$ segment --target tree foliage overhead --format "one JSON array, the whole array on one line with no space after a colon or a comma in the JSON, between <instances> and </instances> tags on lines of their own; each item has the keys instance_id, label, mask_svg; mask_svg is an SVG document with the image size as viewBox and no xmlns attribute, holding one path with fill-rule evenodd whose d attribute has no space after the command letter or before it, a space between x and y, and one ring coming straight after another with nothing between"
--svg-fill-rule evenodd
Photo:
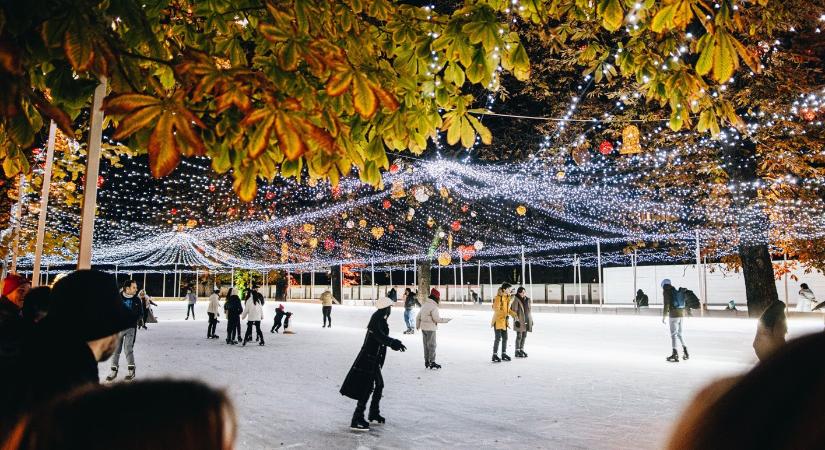
<instances>
[{"instance_id":1,"label":"tree foliage overhead","mask_svg":"<svg viewBox=\"0 0 825 450\"><path fill-rule=\"evenodd\" d=\"M471 145L477 134L488 143L490 134L469 112L474 98L466 92L469 85L496 86L499 66L524 79L530 67L523 47L500 12L508 6L503 2L473 2L447 13L387 0L145 0L35 0L31 2L5 2L0 10L0 90L6 93L0 103L0 147L7 177L28 169L25 156L47 119L54 119L64 133L73 134L72 121L87 104L99 78L107 77L110 91L103 110L118 120L114 137L149 154L152 174L159 177L169 174L184 156L209 155L217 172L232 171L238 196L248 200L256 194L256 177L301 177L305 167L310 177L328 179L333 183L356 167L363 182L380 184L380 169L389 167L385 149L423 151L438 129L444 129L451 144Z\"/></svg>"}]
</instances>

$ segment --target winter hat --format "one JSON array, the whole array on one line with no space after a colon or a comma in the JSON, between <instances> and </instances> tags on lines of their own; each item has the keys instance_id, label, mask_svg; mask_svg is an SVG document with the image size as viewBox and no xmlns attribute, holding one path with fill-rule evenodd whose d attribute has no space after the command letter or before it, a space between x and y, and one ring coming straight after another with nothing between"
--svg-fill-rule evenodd
<instances>
[{"instance_id":1,"label":"winter hat","mask_svg":"<svg viewBox=\"0 0 825 450\"><path fill-rule=\"evenodd\" d=\"M393 302L397 301L397 294L395 288L392 288L391 290L387 292L387 297L393 301Z\"/></svg>"},{"instance_id":2,"label":"winter hat","mask_svg":"<svg viewBox=\"0 0 825 450\"><path fill-rule=\"evenodd\" d=\"M15 290L21 286L26 284L30 284L30 281L23 277L15 273L9 273L6 277L3 283L2 291L2 295L6 296L10 294Z\"/></svg>"},{"instance_id":3,"label":"winter hat","mask_svg":"<svg viewBox=\"0 0 825 450\"><path fill-rule=\"evenodd\" d=\"M661 283L661 287L664 288L665 285L671 285L671 280L669 279L663 279Z\"/></svg>"},{"instance_id":4,"label":"winter hat","mask_svg":"<svg viewBox=\"0 0 825 450\"><path fill-rule=\"evenodd\" d=\"M63 334L84 341L89 341L105 337L135 326L136 318L124 305L114 276L97 270L80 270L71 273L56 283L52 289L49 312L44 320Z\"/></svg>"},{"instance_id":5,"label":"winter hat","mask_svg":"<svg viewBox=\"0 0 825 450\"><path fill-rule=\"evenodd\" d=\"M432 298L434 301L439 302L440 300L440 293L437 289L433 288L432 287L430 294L429 293L429 298Z\"/></svg>"},{"instance_id":6,"label":"winter hat","mask_svg":"<svg viewBox=\"0 0 825 450\"><path fill-rule=\"evenodd\" d=\"M387 297L377 300L376 305L377 309L383 309L389 307L391 307L394 303L394 301Z\"/></svg>"},{"instance_id":7,"label":"winter hat","mask_svg":"<svg viewBox=\"0 0 825 450\"><path fill-rule=\"evenodd\" d=\"M280 310L284 310L284 306L283 304L279 304L278 309Z\"/></svg>"}]
</instances>

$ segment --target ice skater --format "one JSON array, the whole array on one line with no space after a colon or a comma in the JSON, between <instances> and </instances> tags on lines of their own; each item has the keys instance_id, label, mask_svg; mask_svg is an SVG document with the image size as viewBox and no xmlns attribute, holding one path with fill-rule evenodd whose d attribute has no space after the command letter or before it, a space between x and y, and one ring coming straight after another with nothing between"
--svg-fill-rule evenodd
<instances>
[{"instance_id":1,"label":"ice skater","mask_svg":"<svg viewBox=\"0 0 825 450\"><path fill-rule=\"evenodd\" d=\"M351 428L355 430L369 430L370 424L363 418L367 403L372 393L372 398L368 417L370 422L385 423L385 418L380 415L380 403L384 386L381 370L385 361L387 346L396 351L405 351L406 347L400 341L389 336L389 328L387 320L391 312L393 302L388 298L383 298L377 301L377 309L372 315L367 327L367 332L361 349L346 377L340 390L341 394L357 401L357 405L351 420Z\"/></svg>"},{"instance_id":2,"label":"ice skater","mask_svg":"<svg viewBox=\"0 0 825 450\"><path fill-rule=\"evenodd\" d=\"M263 300L256 295L249 295L246 301L245 307L241 319L247 319L247 327L242 346L244 346L252 340L253 327L255 328L258 342L260 346L264 346L264 341L263 334L260 328L260 324L263 319Z\"/></svg>"},{"instance_id":3,"label":"ice skater","mask_svg":"<svg viewBox=\"0 0 825 450\"><path fill-rule=\"evenodd\" d=\"M796 308L795 310L798 312L811 312L813 307L818 303L815 296L813 292L806 283L800 283L800 290L798 293L798 298Z\"/></svg>"},{"instance_id":4,"label":"ice skater","mask_svg":"<svg viewBox=\"0 0 825 450\"><path fill-rule=\"evenodd\" d=\"M241 334L240 317L242 313L242 307L240 299L235 292L234 288L231 287L227 295L227 300L224 305L224 309L227 320L227 336L226 343L232 345L236 345L241 338Z\"/></svg>"},{"instance_id":5,"label":"ice skater","mask_svg":"<svg viewBox=\"0 0 825 450\"><path fill-rule=\"evenodd\" d=\"M672 354L665 359L670 362L679 362L679 356L677 348L677 339L681 343L683 351L683 360L689 360L689 354L684 341L682 324L685 313L686 306L685 295L674 288L669 279L665 279L660 283L663 290L663 312L662 323L665 323L665 318L668 317L672 348Z\"/></svg>"},{"instance_id":6,"label":"ice skater","mask_svg":"<svg viewBox=\"0 0 825 450\"><path fill-rule=\"evenodd\" d=\"M290 327L290 321L293 314L292 312L285 312L284 325L284 329L283 334L295 334L295 333Z\"/></svg>"},{"instance_id":7,"label":"ice skater","mask_svg":"<svg viewBox=\"0 0 825 450\"><path fill-rule=\"evenodd\" d=\"M120 352L125 352L128 372L125 380L130 381L134 379L136 375L136 368L134 354L134 347L138 325L143 315L142 306L142 302L137 296L137 285L135 281L130 279L125 282L120 292L122 304L129 313L131 326L127 329L119 333L115 351L111 359L111 370L106 379L111 382L118 376Z\"/></svg>"},{"instance_id":8,"label":"ice skater","mask_svg":"<svg viewBox=\"0 0 825 450\"><path fill-rule=\"evenodd\" d=\"M271 329L271 333L278 333L282 325L282 321L285 315L286 315L283 304L279 304L278 308L275 311L274 323Z\"/></svg>"},{"instance_id":9,"label":"ice skater","mask_svg":"<svg viewBox=\"0 0 825 450\"><path fill-rule=\"evenodd\" d=\"M322 328L331 327L331 313L333 302L338 302L329 290L325 290L320 297L320 301L322 305L323 324Z\"/></svg>"},{"instance_id":10,"label":"ice skater","mask_svg":"<svg viewBox=\"0 0 825 450\"><path fill-rule=\"evenodd\" d=\"M414 334L415 326L414 328L415 321L413 318L413 311L416 305L420 307L421 305L417 298L417 293L406 287L404 295L404 318L407 329L403 334Z\"/></svg>"},{"instance_id":11,"label":"ice skater","mask_svg":"<svg viewBox=\"0 0 825 450\"><path fill-rule=\"evenodd\" d=\"M186 320L188 320L190 312L194 321L195 319L195 312L194 308L197 300L197 296L193 289L189 288L186 293L184 298L187 302L187 311Z\"/></svg>"},{"instance_id":12,"label":"ice skater","mask_svg":"<svg viewBox=\"0 0 825 450\"><path fill-rule=\"evenodd\" d=\"M516 332L516 345L515 358L525 358L528 356L524 351L524 343L528 332L532 332L533 324L531 309L532 300L526 296L526 289L522 286L517 289L516 295L511 304L511 308L515 313L514 331Z\"/></svg>"},{"instance_id":13,"label":"ice skater","mask_svg":"<svg viewBox=\"0 0 825 450\"><path fill-rule=\"evenodd\" d=\"M441 318L438 305L440 298L440 293L437 289L432 288L430 294L422 306L416 318L416 328L421 330L423 339L424 354L425 362L425 368L432 369L439 369L442 367L436 361L436 334L438 323L448 323L451 319L447 318Z\"/></svg>"},{"instance_id":14,"label":"ice skater","mask_svg":"<svg viewBox=\"0 0 825 450\"><path fill-rule=\"evenodd\" d=\"M220 337L215 334L216 328L217 327L220 307L219 302L220 297L218 289L214 289L213 293L209 296L209 302L207 312L209 319L207 334L207 339L217 339Z\"/></svg>"},{"instance_id":15,"label":"ice skater","mask_svg":"<svg viewBox=\"0 0 825 450\"><path fill-rule=\"evenodd\" d=\"M491 306L494 312L491 325L494 329L494 344L493 349L492 362L497 363L503 361L511 361L511 359L506 353L508 335L507 331L509 327L509 316L515 316L515 312L510 307L512 295L510 291L511 285L505 282L500 286ZM501 341L501 357L497 356L498 346Z\"/></svg>"}]
</instances>

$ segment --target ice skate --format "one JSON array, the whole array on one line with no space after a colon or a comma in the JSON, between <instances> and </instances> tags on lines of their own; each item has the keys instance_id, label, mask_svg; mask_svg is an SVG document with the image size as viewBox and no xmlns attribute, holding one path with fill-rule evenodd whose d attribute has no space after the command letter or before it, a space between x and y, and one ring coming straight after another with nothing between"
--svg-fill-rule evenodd
<instances>
[{"instance_id":1,"label":"ice skate","mask_svg":"<svg viewBox=\"0 0 825 450\"><path fill-rule=\"evenodd\" d=\"M262 339L259 343L259 346L264 346L265 344L263 340Z\"/></svg>"},{"instance_id":2,"label":"ice skate","mask_svg":"<svg viewBox=\"0 0 825 450\"><path fill-rule=\"evenodd\" d=\"M687 349L686 346L683 346L683 355L682 359L684 360L688 360L689 358L689 354Z\"/></svg>"},{"instance_id":3,"label":"ice skate","mask_svg":"<svg viewBox=\"0 0 825 450\"><path fill-rule=\"evenodd\" d=\"M112 367L110 372L108 376L107 374L106 381L112 382L110 381L112 381L117 377L118 369L117 367Z\"/></svg>"},{"instance_id":4,"label":"ice skate","mask_svg":"<svg viewBox=\"0 0 825 450\"><path fill-rule=\"evenodd\" d=\"M369 424L363 417L353 417L350 428L357 431L367 431L370 429Z\"/></svg>"},{"instance_id":5,"label":"ice skate","mask_svg":"<svg viewBox=\"0 0 825 450\"><path fill-rule=\"evenodd\" d=\"M523 358L521 350L516 350L515 355L516 358Z\"/></svg>"},{"instance_id":6,"label":"ice skate","mask_svg":"<svg viewBox=\"0 0 825 450\"><path fill-rule=\"evenodd\" d=\"M429 366L430 369L434 369L436 370L441 369L442 366L438 364L435 362L431 362Z\"/></svg>"},{"instance_id":7,"label":"ice skate","mask_svg":"<svg viewBox=\"0 0 825 450\"><path fill-rule=\"evenodd\" d=\"M492 357L492 361L493 363L497 363L501 362L501 359L497 356L499 355L493 354Z\"/></svg>"},{"instance_id":8,"label":"ice skate","mask_svg":"<svg viewBox=\"0 0 825 450\"><path fill-rule=\"evenodd\" d=\"M376 422L380 424L384 424L385 423L385 419L383 416L382 417L378 411L371 411L369 414L369 421L372 422Z\"/></svg>"},{"instance_id":9,"label":"ice skate","mask_svg":"<svg viewBox=\"0 0 825 450\"><path fill-rule=\"evenodd\" d=\"M506 353L502 353L501 360L504 361L511 361L511 359Z\"/></svg>"},{"instance_id":10,"label":"ice skate","mask_svg":"<svg viewBox=\"0 0 825 450\"><path fill-rule=\"evenodd\" d=\"M666 361L671 362L679 362L679 358L678 353L676 349L673 349L672 355L668 357L667 356Z\"/></svg>"},{"instance_id":11,"label":"ice skate","mask_svg":"<svg viewBox=\"0 0 825 450\"><path fill-rule=\"evenodd\" d=\"M521 355L522 358L527 358L528 356L522 349L521 353L522 357Z\"/></svg>"},{"instance_id":12,"label":"ice skate","mask_svg":"<svg viewBox=\"0 0 825 450\"><path fill-rule=\"evenodd\" d=\"M136 375L135 370L135 366L130 366L132 365L128 366L128 373L125 378L126 381L132 381L135 377Z\"/></svg>"}]
</instances>

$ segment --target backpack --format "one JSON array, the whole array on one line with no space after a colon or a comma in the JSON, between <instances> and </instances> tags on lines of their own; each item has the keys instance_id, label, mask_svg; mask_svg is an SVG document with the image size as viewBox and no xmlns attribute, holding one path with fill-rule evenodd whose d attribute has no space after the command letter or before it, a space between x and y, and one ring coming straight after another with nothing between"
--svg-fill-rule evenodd
<instances>
[{"instance_id":1,"label":"backpack","mask_svg":"<svg viewBox=\"0 0 825 450\"><path fill-rule=\"evenodd\" d=\"M685 309L686 301L685 288L680 288L677 290L675 290L671 303L671 307L678 309Z\"/></svg>"},{"instance_id":2,"label":"backpack","mask_svg":"<svg viewBox=\"0 0 825 450\"><path fill-rule=\"evenodd\" d=\"M701 309L700 299L696 296L694 292L688 289L683 288L684 289L685 299L686 306L691 309Z\"/></svg>"}]
</instances>

